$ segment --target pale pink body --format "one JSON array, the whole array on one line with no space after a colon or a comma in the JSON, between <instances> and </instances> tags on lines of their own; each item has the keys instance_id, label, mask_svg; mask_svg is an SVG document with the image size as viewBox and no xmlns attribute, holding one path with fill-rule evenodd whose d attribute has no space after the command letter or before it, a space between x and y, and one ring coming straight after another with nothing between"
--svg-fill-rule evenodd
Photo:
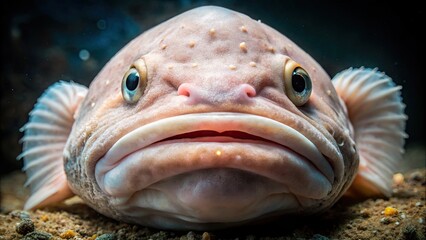
<instances>
[{"instance_id":1,"label":"pale pink body","mask_svg":"<svg viewBox=\"0 0 426 240\"><path fill-rule=\"evenodd\" d=\"M91 84L89 90L77 84L61 83L56 85L39 101L25 130L23 156L29 176L33 194L27 204L28 209L67 198L74 193L99 212L116 219L160 228L197 229L224 227L289 213L309 214L327 209L345 193L359 172L350 193L363 195L390 194L391 176L400 157L404 140L405 117L398 90L387 76L372 69L350 69L336 76L333 85L325 71L307 54L283 35L266 25L241 14L223 8L203 7L182 14L144 33L132 41L109 62ZM295 103L288 93L287 68L295 63L307 72L312 82L312 92L303 104ZM126 84L122 79L131 66L146 81L135 101L129 103L124 96ZM52 167L49 180L41 174L44 164ZM50 144L57 150L49 152L40 148ZM39 114L43 109L53 114Z\"/></svg>"}]
</instances>

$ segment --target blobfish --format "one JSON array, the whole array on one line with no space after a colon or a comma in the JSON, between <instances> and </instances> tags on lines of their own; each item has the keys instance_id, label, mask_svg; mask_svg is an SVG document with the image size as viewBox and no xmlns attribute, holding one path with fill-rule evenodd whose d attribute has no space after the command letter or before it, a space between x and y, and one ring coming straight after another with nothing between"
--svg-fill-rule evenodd
<instances>
[{"instance_id":1,"label":"blobfish","mask_svg":"<svg viewBox=\"0 0 426 240\"><path fill-rule=\"evenodd\" d=\"M345 195L355 197L391 196L392 175L401 163L404 146L406 118L400 88L388 76L374 68L360 67L343 70L331 79L324 69L308 54L285 36L267 25L238 12L215 6L206 6L190 10L168 20L136 37L117 53L103 68L88 88L72 81L59 81L45 91L29 114L29 121L23 128L23 149L18 159L24 159L24 169L31 194L24 208L33 209L59 202L76 195L97 212L117 220L161 229L194 230L225 228L295 215L308 215L324 212Z\"/></svg>"}]
</instances>

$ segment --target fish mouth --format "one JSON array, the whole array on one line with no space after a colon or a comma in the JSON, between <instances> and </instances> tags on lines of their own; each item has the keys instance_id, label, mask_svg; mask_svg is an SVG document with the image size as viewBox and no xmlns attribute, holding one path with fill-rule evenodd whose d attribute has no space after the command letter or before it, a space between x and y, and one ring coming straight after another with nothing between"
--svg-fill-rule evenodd
<instances>
[{"instance_id":1,"label":"fish mouth","mask_svg":"<svg viewBox=\"0 0 426 240\"><path fill-rule=\"evenodd\" d=\"M99 186L104 192L113 197L123 197L130 196L137 192L160 185L172 179L176 179L209 169L216 169L223 174L224 169L238 170L242 180L248 174L262 178L262 187L266 179L284 186L287 191L305 198L316 199L322 199L330 193L334 177L333 169L327 159L309 139L299 132L287 125L272 119L252 114L220 112L212 112L181 115L158 120L137 128L121 137L95 165L95 176ZM213 171L208 171L211 176ZM224 171L231 173L235 171Z\"/></svg>"}]
</instances>

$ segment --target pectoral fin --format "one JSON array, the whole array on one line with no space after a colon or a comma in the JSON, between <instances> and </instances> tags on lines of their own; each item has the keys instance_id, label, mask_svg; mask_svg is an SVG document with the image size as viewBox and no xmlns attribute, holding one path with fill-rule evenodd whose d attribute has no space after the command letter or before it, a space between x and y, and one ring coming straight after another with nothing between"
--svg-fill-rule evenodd
<instances>
[{"instance_id":1,"label":"pectoral fin","mask_svg":"<svg viewBox=\"0 0 426 240\"><path fill-rule=\"evenodd\" d=\"M25 132L24 137L20 140L23 144L23 152L17 157L24 160L24 170L27 175L27 181L25 185L30 187L31 194L25 205L24 209L31 209L43 206L66 199L74 195L69 188L64 170L63 151L74 122L74 116L80 105L87 93L87 87L71 82L67 82L61 81L49 87L38 100L34 108L30 113L29 122L20 130Z\"/></svg>"},{"instance_id":2,"label":"pectoral fin","mask_svg":"<svg viewBox=\"0 0 426 240\"><path fill-rule=\"evenodd\" d=\"M360 161L359 170L357 176L346 194L358 197L370 197L383 195L390 196L392 192L392 177L402 160L403 146L407 136L405 132L405 125L407 117L404 113L405 104L403 104L400 91L401 87L395 85L391 79L383 73L379 72L375 69L368 69L360 68L358 69L348 69L336 75L332 81L340 97L346 105L349 117L354 129L355 140L360 156Z\"/></svg>"}]
</instances>

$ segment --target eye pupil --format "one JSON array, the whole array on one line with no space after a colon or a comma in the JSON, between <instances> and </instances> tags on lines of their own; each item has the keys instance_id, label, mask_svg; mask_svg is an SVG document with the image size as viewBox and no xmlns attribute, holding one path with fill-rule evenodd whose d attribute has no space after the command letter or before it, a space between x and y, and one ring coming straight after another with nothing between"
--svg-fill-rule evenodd
<instances>
[{"instance_id":1,"label":"eye pupil","mask_svg":"<svg viewBox=\"0 0 426 240\"><path fill-rule=\"evenodd\" d=\"M305 82L304 78L300 75L293 75L292 79L292 83L293 89L297 92L302 93L305 88Z\"/></svg>"},{"instance_id":2,"label":"eye pupil","mask_svg":"<svg viewBox=\"0 0 426 240\"><path fill-rule=\"evenodd\" d=\"M136 70L128 74L126 81L126 86L128 90L132 91L136 89L139 83L140 78L138 73Z\"/></svg>"},{"instance_id":3,"label":"eye pupil","mask_svg":"<svg viewBox=\"0 0 426 240\"><path fill-rule=\"evenodd\" d=\"M292 86L295 91L299 93L302 93L306 88L306 78L310 78L309 77L305 71L302 68L298 67L293 71L292 78Z\"/></svg>"}]
</instances>

